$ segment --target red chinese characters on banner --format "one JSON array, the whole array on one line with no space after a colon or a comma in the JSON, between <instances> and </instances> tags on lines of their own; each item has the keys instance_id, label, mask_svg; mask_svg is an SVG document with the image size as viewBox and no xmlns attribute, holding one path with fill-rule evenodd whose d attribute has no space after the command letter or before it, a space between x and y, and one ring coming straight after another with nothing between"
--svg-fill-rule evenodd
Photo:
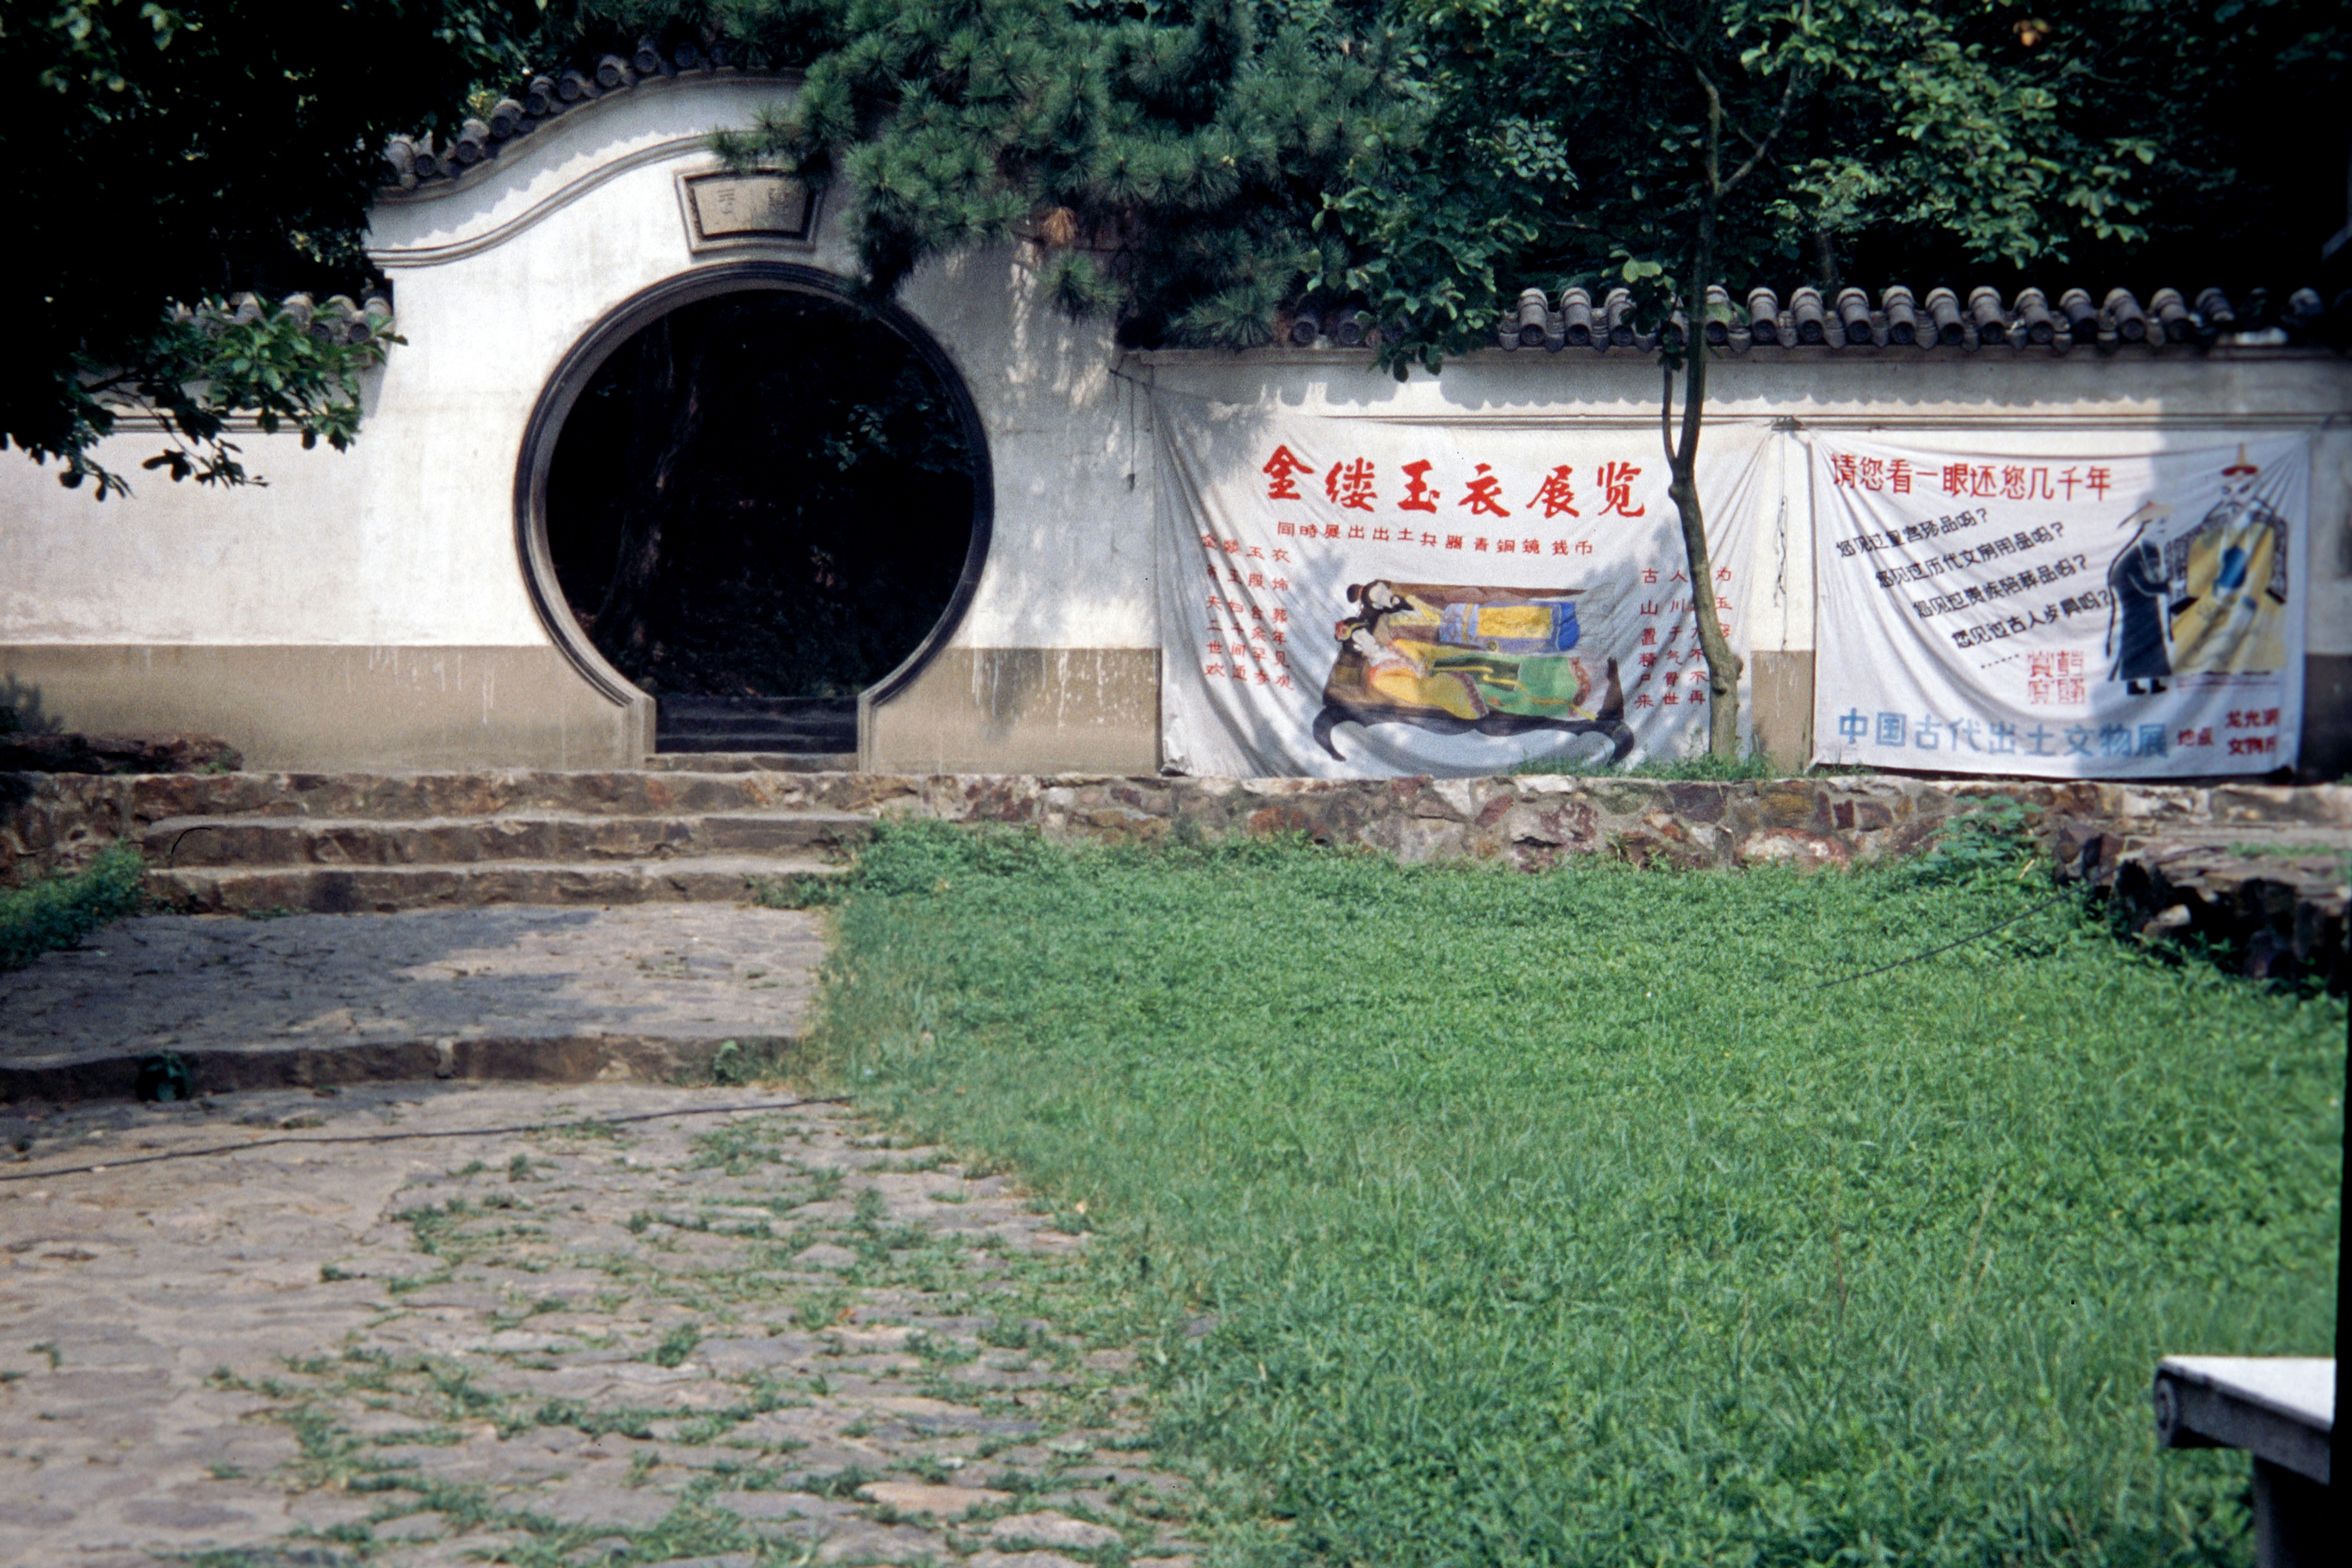
<instances>
[{"instance_id":1,"label":"red chinese characters on banner","mask_svg":"<svg viewBox=\"0 0 2352 1568\"><path fill-rule=\"evenodd\" d=\"M1898 458L1889 459L1840 453L1830 456L1832 488L1855 488L1897 494L1912 493L1914 472L1909 458Z\"/></svg>"},{"instance_id":2,"label":"red chinese characters on banner","mask_svg":"<svg viewBox=\"0 0 2352 1568\"><path fill-rule=\"evenodd\" d=\"M2084 655L2079 651L2054 651L2029 655L2027 689L2030 705L2063 704L2080 704L2086 700L2087 681Z\"/></svg>"},{"instance_id":3,"label":"red chinese characters on banner","mask_svg":"<svg viewBox=\"0 0 2352 1568\"><path fill-rule=\"evenodd\" d=\"M1434 549L1565 556L1592 554L1595 548L1591 541L1485 538L1350 524L1343 535L1348 540L1416 544ZM1370 460L1359 457L1334 463L1320 475L1326 500L1340 510L1373 513L1382 493L1379 468ZM1631 462L1614 461L1599 465L1592 480L1600 493L1595 516L1646 517L1647 506L1634 503L1633 490L1644 469ZM1511 518L1514 510L1505 504L1505 479L1489 463L1475 463L1454 503L1476 517ZM1392 503L1396 510L1436 515L1448 488L1432 482L1438 463L1430 458L1397 464L1404 489ZM1582 518L1571 464L1549 468L1524 506L1540 510L1545 519ZM1313 471L1306 460L1286 445L1277 445L1261 468L1268 500L1307 500L1297 481ZM1278 535L1305 541L1342 539L1342 525L1283 519L1275 523ZM1900 488L1908 489L1908 466L1897 460L1885 470L1900 475ZM1204 539L1204 546L1215 550L1220 544Z\"/></svg>"},{"instance_id":4,"label":"red chinese characters on banner","mask_svg":"<svg viewBox=\"0 0 2352 1568\"><path fill-rule=\"evenodd\" d=\"M1304 499L1296 485L1296 476L1312 471L1311 466L1293 453L1286 446L1279 446L1260 471L1269 477L1267 499L1274 500L1299 500Z\"/></svg>"},{"instance_id":5,"label":"red chinese characters on banner","mask_svg":"<svg viewBox=\"0 0 2352 1568\"><path fill-rule=\"evenodd\" d=\"M1629 518L1643 516L1647 509L1631 505L1631 488L1643 471L1641 468L1620 461L1603 464L1598 477L1603 498L1598 515L1614 514Z\"/></svg>"},{"instance_id":6,"label":"red chinese characters on banner","mask_svg":"<svg viewBox=\"0 0 2352 1568\"><path fill-rule=\"evenodd\" d=\"M1547 475L1538 490L1526 504L1529 507L1542 506L1547 519L1562 515L1581 516L1574 505L1575 497L1572 486L1572 468L1563 464L1555 468Z\"/></svg>"},{"instance_id":7,"label":"red chinese characters on banner","mask_svg":"<svg viewBox=\"0 0 2352 1568\"><path fill-rule=\"evenodd\" d=\"M2270 730L2272 733L2226 736L2228 753L2231 755L2273 755L2279 752L2280 740L2275 731L2280 720L2280 709L2231 710L2227 715L2224 730Z\"/></svg>"},{"instance_id":8,"label":"red chinese characters on banner","mask_svg":"<svg viewBox=\"0 0 2352 1568\"><path fill-rule=\"evenodd\" d=\"M1325 478L1326 496L1343 509L1368 511L1373 510L1375 472L1372 463L1359 458L1348 463L1335 463Z\"/></svg>"},{"instance_id":9,"label":"red chinese characters on banner","mask_svg":"<svg viewBox=\"0 0 2352 1568\"><path fill-rule=\"evenodd\" d=\"M2015 500L2070 501L2080 488L2095 500L2104 500L2112 486L2112 469L2103 466L2068 466L2053 469L2052 466L1954 461L1944 464L1940 472L1941 491L1947 495ZM1859 483L1859 477L1848 478L1855 460L1844 455L1832 456L1832 486L1844 486Z\"/></svg>"},{"instance_id":10,"label":"red chinese characters on banner","mask_svg":"<svg viewBox=\"0 0 2352 1568\"><path fill-rule=\"evenodd\" d=\"M1475 475L1467 484L1466 492L1456 504L1469 507L1475 515L1510 516L1510 512L1499 504L1500 480L1493 476L1489 464L1480 463L1475 466Z\"/></svg>"},{"instance_id":11,"label":"red chinese characters on banner","mask_svg":"<svg viewBox=\"0 0 2352 1568\"><path fill-rule=\"evenodd\" d=\"M1399 510L1432 513L1435 511L1439 492L1430 488L1425 479L1433 464L1426 459L1402 464L1402 470L1409 481L1406 495L1398 502Z\"/></svg>"}]
</instances>

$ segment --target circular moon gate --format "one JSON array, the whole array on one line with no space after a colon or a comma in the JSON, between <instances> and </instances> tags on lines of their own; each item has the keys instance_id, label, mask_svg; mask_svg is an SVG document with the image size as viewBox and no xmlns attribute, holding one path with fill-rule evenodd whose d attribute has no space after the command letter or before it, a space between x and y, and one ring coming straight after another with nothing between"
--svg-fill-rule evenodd
<instances>
[{"instance_id":1,"label":"circular moon gate","mask_svg":"<svg viewBox=\"0 0 2352 1568\"><path fill-rule=\"evenodd\" d=\"M541 394L527 428L515 485L518 542L537 612L568 660L607 698L646 714L661 703L661 750L847 750L857 693L880 701L907 685L952 634L971 597L989 548L992 489L985 435L963 379L939 343L904 310L853 300L842 279L803 266L740 260L698 269L633 296L574 344Z\"/></svg>"}]
</instances>

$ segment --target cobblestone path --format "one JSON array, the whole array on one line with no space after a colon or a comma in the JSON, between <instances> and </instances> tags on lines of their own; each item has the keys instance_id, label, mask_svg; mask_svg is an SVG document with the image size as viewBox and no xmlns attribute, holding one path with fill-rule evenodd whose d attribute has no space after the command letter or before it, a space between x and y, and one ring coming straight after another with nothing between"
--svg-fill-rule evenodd
<instances>
[{"instance_id":1,"label":"cobblestone path","mask_svg":"<svg viewBox=\"0 0 2352 1568\"><path fill-rule=\"evenodd\" d=\"M939 1150L889 1147L839 1107L659 1120L565 1134L483 1131L509 1124L779 1100L775 1091L619 1085L564 1089L406 1085L228 1095L184 1108L110 1104L0 1118L26 1163L0 1164L0 1176L185 1146L378 1132L457 1132L431 1140L243 1148L232 1155L0 1183L0 1561L54 1568L291 1568L297 1564L636 1564L966 1563L983 1568L1189 1564L1187 1484L1139 1449L1130 1328L1084 1319L1068 1285L1084 1264L1083 1217L1043 1213L1007 1178L963 1171Z\"/></svg>"}]
</instances>

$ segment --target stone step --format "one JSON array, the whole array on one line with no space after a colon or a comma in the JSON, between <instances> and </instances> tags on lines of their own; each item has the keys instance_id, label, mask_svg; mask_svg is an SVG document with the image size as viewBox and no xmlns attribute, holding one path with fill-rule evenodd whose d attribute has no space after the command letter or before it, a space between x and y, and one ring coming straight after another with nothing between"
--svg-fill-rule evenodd
<instances>
[{"instance_id":1,"label":"stone step","mask_svg":"<svg viewBox=\"0 0 2352 1568\"><path fill-rule=\"evenodd\" d=\"M687 715L676 721L659 723L657 732L666 740L672 736L704 737L730 735L771 736L788 742L813 740L855 746L856 738L855 718L844 721L828 716L773 718L758 715ZM789 744L771 749L793 749Z\"/></svg>"},{"instance_id":2,"label":"stone step","mask_svg":"<svg viewBox=\"0 0 2352 1568\"><path fill-rule=\"evenodd\" d=\"M2352 919L2352 827L2322 822L2252 821L2217 823L2080 819L2061 824L2052 844L2061 879L2083 879L2107 889L2113 908L2146 939L2192 940L2249 975L2265 979L2315 979L2338 994L2352 985L2352 956L2347 956L2346 931Z\"/></svg>"},{"instance_id":3,"label":"stone step","mask_svg":"<svg viewBox=\"0 0 2352 1568\"><path fill-rule=\"evenodd\" d=\"M499 905L608 906L656 903L742 902L764 881L840 876L846 868L822 860L715 855L636 861L596 862L493 861L470 864L259 868L178 868L151 871L148 887L160 900L191 913L372 913Z\"/></svg>"},{"instance_id":4,"label":"stone step","mask_svg":"<svg viewBox=\"0 0 2352 1568\"><path fill-rule=\"evenodd\" d=\"M0 1007L0 1102L32 1096L132 1095L142 1058L169 1049L192 1068L198 1091L448 1077L572 1082L636 1078L664 1082L707 1067L730 1041L754 1058L789 1058L804 1033L825 948L822 928L810 915L733 903L620 908L457 908L356 915L298 914L266 921L158 916L110 929L75 949L47 953L7 977L7 1005Z\"/></svg>"},{"instance_id":5,"label":"stone step","mask_svg":"<svg viewBox=\"0 0 2352 1568\"><path fill-rule=\"evenodd\" d=\"M657 711L664 716L725 714L791 717L855 716L858 707L858 697L758 697L682 695L663 695L656 697Z\"/></svg>"},{"instance_id":6,"label":"stone step","mask_svg":"<svg viewBox=\"0 0 2352 1568\"><path fill-rule=\"evenodd\" d=\"M646 770L660 772L756 772L798 773L836 773L852 774L858 770L858 754L855 752L776 752L755 749L740 751L702 752L692 746L674 747L663 741L661 752L644 761Z\"/></svg>"},{"instance_id":7,"label":"stone step","mask_svg":"<svg viewBox=\"0 0 2352 1568\"><path fill-rule=\"evenodd\" d=\"M228 817L256 815L344 820L449 818L541 813L635 816L817 810L856 811L898 789L889 782L840 772L814 773L777 764L779 758L737 754L725 757L659 760L635 769L593 772L520 770L403 773L248 773L152 775L91 781L89 788L105 794L131 822L152 822L170 817Z\"/></svg>"},{"instance_id":8,"label":"stone step","mask_svg":"<svg viewBox=\"0 0 2352 1568\"><path fill-rule=\"evenodd\" d=\"M167 817L148 826L139 841L151 864L166 870L225 868L470 866L501 862L574 863L721 856L817 858L863 841L871 832L871 820L856 814L818 811L646 816L535 812L446 817L340 818L268 814Z\"/></svg>"},{"instance_id":9,"label":"stone step","mask_svg":"<svg viewBox=\"0 0 2352 1568\"><path fill-rule=\"evenodd\" d=\"M661 712L656 721L661 733L702 734L741 731L793 734L825 735L845 732L855 739L856 717L854 710L845 714L825 712L777 714L718 710L678 713Z\"/></svg>"},{"instance_id":10,"label":"stone step","mask_svg":"<svg viewBox=\"0 0 2352 1568\"><path fill-rule=\"evenodd\" d=\"M781 731L763 729L732 728L721 731L676 732L664 729L656 738L656 751L682 754L761 752L783 754L840 754L842 748L855 748L856 739L854 730L845 732L832 731L802 732Z\"/></svg>"},{"instance_id":11,"label":"stone step","mask_svg":"<svg viewBox=\"0 0 2352 1568\"><path fill-rule=\"evenodd\" d=\"M835 752L856 750L857 742L857 700L854 698L734 699L682 697L660 699L656 710L657 752Z\"/></svg>"}]
</instances>

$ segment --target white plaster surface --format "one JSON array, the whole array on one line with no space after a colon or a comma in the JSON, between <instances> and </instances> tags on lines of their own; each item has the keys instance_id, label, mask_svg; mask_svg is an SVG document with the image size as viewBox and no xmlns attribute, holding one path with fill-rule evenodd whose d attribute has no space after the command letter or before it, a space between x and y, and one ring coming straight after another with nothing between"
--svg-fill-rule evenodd
<instances>
[{"instance_id":1,"label":"white plaster surface","mask_svg":"<svg viewBox=\"0 0 2352 1568\"><path fill-rule=\"evenodd\" d=\"M749 257L788 261L849 278L856 267L835 203L823 207L814 244L741 245L699 255L691 250L676 189L679 174L719 166L702 141L792 90L789 81L725 80L618 98L537 132L506 174L438 197L386 204L375 216L374 255L394 276L401 328L413 342L393 358L377 432L386 446L417 457L373 476L365 505L372 519L433 518L452 544L494 539L517 598L452 640L487 641L520 625L536 630L511 545L514 475L530 412L563 355L635 293L692 270ZM1149 454L1140 397L1111 374L1118 354L1103 324L1072 322L1037 299L1034 261L1015 248L971 254L925 268L903 287L898 302L932 334L964 379L983 423L994 479L994 544L989 570L953 640L962 647L1154 647L1149 472L1127 477Z\"/></svg>"},{"instance_id":2,"label":"white plaster surface","mask_svg":"<svg viewBox=\"0 0 2352 1568\"><path fill-rule=\"evenodd\" d=\"M98 460L131 478L133 493L98 502L92 486L66 491L55 473L10 453L0 464L0 643L414 644L467 640L436 632L452 623L481 623L496 585L441 571L421 519L400 535L372 532L361 525L362 502L374 458L391 446L370 420L360 441L350 451L303 450L295 437L232 432L248 470L268 483L233 490L171 480L138 466L169 444L158 428L126 429L100 445ZM380 405L380 371L370 377L369 403Z\"/></svg>"}]
</instances>

